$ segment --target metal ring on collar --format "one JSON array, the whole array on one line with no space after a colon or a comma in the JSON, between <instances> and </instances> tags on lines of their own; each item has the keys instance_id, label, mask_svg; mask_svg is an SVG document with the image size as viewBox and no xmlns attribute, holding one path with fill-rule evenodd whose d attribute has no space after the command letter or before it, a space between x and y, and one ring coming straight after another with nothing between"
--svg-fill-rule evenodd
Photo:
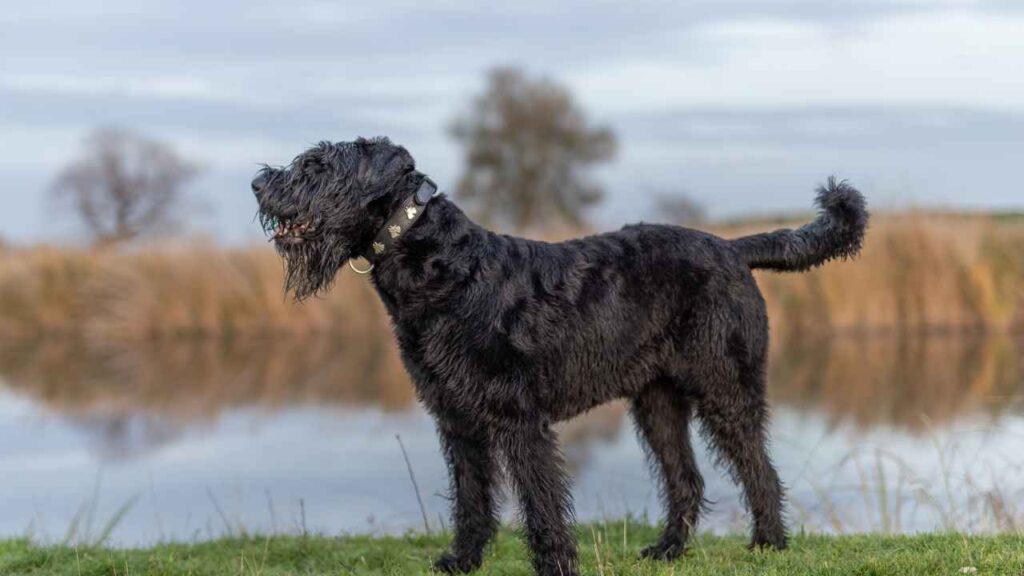
<instances>
[{"instance_id":1,"label":"metal ring on collar","mask_svg":"<svg viewBox=\"0 0 1024 576\"><path fill-rule=\"evenodd\" d=\"M372 262L368 268L362 270L356 267L353 260L349 258L348 263L349 267L356 273L360 275L365 275L370 273L375 267L375 266Z\"/></svg>"}]
</instances>

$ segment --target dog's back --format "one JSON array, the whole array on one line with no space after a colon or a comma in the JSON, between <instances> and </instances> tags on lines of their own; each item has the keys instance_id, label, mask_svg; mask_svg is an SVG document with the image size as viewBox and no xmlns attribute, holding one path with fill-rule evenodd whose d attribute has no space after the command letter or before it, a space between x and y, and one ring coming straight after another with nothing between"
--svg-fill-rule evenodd
<instances>
[{"instance_id":1,"label":"dog's back","mask_svg":"<svg viewBox=\"0 0 1024 576\"><path fill-rule=\"evenodd\" d=\"M671 376L696 393L705 393L703 381L686 377L696 366L708 362L726 347L742 348L749 357L762 357L767 344L767 323L763 301L751 273L752 268L798 270L853 253L859 248L867 218L862 196L847 185L832 181L818 192L823 212L819 219L797 230L783 230L732 240L678 226L644 224L628 226L618 231L554 244L482 232L474 249L453 256L473 277L464 279L467 291L451 293L440 308L445 316L462 318L459 336L445 329L453 353L495 371L494 358L498 358L530 388L530 396L553 420L565 419L614 398L631 397L658 376ZM450 218L464 218L456 208Z\"/></svg>"}]
</instances>

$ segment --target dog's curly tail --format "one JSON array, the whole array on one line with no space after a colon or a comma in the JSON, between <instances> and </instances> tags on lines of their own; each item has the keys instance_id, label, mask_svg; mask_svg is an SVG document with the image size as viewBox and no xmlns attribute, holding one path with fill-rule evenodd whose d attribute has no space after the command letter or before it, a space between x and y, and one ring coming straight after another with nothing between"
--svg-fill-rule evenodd
<instances>
[{"instance_id":1,"label":"dog's curly tail","mask_svg":"<svg viewBox=\"0 0 1024 576\"><path fill-rule=\"evenodd\" d=\"M853 258L861 249L869 218L865 197L845 181L838 181L831 176L825 184L817 189L816 203L820 210L818 218L796 230L782 229L771 232L742 237L731 242L752 269L768 269L778 271L796 272L805 271L837 258Z\"/></svg>"}]
</instances>

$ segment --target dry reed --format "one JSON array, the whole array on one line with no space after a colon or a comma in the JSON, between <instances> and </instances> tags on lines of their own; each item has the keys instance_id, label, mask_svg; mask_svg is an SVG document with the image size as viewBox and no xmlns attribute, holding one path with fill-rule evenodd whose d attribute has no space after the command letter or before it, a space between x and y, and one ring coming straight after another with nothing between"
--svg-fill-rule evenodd
<instances>
[{"instance_id":1,"label":"dry reed","mask_svg":"<svg viewBox=\"0 0 1024 576\"><path fill-rule=\"evenodd\" d=\"M286 333L291 335L329 332L344 335L387 334L383 309L366 281L343 270L334 289L324 297L298 306L283 296L281 262L266 246L227 250L206 243L196 243L131 250L90 250L43 247L0 251L0 336L37 336L57 333L111 340L132 340L187 336L225 336ZM803 275L758 274L776 333L788 338L855 331L917 333L940 331L1008 331L1024 326L1024 226L981 218L911 214L876 219L861 257L855 261L835 263ZM734 227L717 231L730 237L749 231Z\"/></svg>"}]
</instances>

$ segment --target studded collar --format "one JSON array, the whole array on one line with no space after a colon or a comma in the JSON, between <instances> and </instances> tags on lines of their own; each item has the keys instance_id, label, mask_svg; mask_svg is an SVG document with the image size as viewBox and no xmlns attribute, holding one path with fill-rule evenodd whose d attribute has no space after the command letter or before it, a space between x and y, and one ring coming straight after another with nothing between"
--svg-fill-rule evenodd
<instances>
[{"instance_id":1,"label":"studded collar","mask_svg":"<svg viewBox=\"0 0 1024 576\"><path fill-rule=\"evenodd\" d=\"M416 193L405 199L399 208L395 211L376 235L370 247L362 256L373 265L391 251L399 238L409 230L423 214L428 203L438 193L438 187L429 177L425 177Z\"/></svg>"}]
</instances>

